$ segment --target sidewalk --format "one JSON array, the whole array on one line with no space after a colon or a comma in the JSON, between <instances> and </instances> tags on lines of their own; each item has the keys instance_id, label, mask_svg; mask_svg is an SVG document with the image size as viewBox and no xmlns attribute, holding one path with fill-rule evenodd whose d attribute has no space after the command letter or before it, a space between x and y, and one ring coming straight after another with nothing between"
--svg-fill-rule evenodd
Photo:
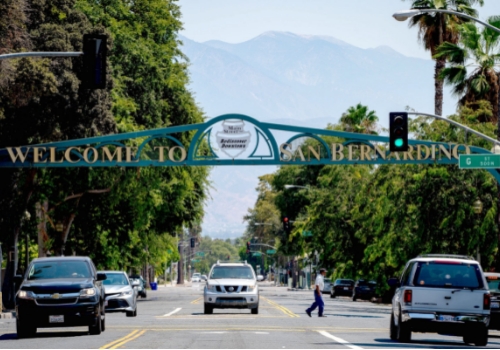
<instances>
[{"instance_id":1,"label":"sidewalk","mask_svg":"<svg viewBox=\"0 0 500 350\"><path fill-rule=\"evenodd\" d=\"M16 318L16 314L14 310L4 310L4 311L0 313L0 319L11 319Z\"/></svg>"}]
</instances>

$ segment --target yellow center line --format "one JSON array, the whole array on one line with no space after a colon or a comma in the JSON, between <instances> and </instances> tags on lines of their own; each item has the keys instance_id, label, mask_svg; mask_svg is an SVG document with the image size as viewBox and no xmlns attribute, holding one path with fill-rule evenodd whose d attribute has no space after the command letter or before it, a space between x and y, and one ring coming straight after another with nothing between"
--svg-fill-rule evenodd
<instances>
[{"instance_id":1,"label":"yellow center line","mask_svg":"<svg viewBox=\"0 0 500 350\"><path fill-rule=\"evenodd\" d=\"M200 297L196 299L191 302L191 304L196 304L202 299L204 298L202 297Z\"/></svg>"},{"instance_id":2,"label":"yellow center line","mask_svg":"<svg viewBox=\"0 0 500 350\"><path fill-rule=\"evenodd\" d=\"M101 347L100 349L108 349L112 347L115 343L118 343L122 341L126 340L136 334L140 330L136 329L124 337L121 338L117 340L111 342Z\"/></svg>"},{"instance_id":3,"label":"yellow center line","mask_svg":"<svg viewBox=\"0 0 500 350\"><path fill-rule=\"evenodd\" d=\"M281 311L290 317L299 317L299 316L283 306L282 306L271 300L264 297L260 297L268 303Z\"/></svg>"},{"instance_id":4,"label":"yellow center line","mask_svg":"<svg viewBox=\"0 0 500 350\"><path fill-rule=\"evenodd\" d=\"M147 330L144 330L127 339L119 343L114 345L115 346L110 347L110 349L115 349L122 346L127 343L139 337L144 334Z\"/></svg>"}]
</instances>

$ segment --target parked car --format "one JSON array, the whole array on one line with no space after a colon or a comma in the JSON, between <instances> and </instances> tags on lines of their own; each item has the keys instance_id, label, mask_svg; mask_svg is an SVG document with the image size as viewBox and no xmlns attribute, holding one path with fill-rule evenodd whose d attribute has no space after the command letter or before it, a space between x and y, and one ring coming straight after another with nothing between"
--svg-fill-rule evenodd
<instances>
[{"instance_id":1,"label":"parked car","mask_svg":"<svg viewBox=\"0 0 500 350\"><path fill-rule=\"evenodd\" d=\"M337 279L334 283L331 289L331 293L330 294L331 298L334 298L338 296L352 296L354 284L354 280L348 279Z\"/></svg>"},{"instance_id":2,"label":"parked car","mask_svg":"<svg viewBox=\"0 0 500 350\"><path fill-rule=\"evenodd\" d=\"M330 293L332 288L333 284L330 278L325 278L324 281L324 287L322 291L322 293Z\"/></svg>"},{"instance_id":3,"label":"parked car","mask_svg":"<svg viewBox=\"0 0 500 350\"><path fill-rule=\"evenodd\" d=\"M199 283L201 280L201 274L199 273L193 273L191 280L191 281L195 283Z\"/></svg>"},{"instance_id":4,"label":"parked car","mask_svg":"<svg viewBox=\"0 0 500 350\"><path fill-rule=\"evenodd\" d=\"M204 314L213 314L214 308L235 308L242 309L246 308L251 309L251 314L258 314L259 300L259 289L256 276L252 266L246 263L222 263L218 262L212 266L207 283L204 289Z\"/></svg>"},{"instance_id":5,"label":"parked car","mask_svg":"<svg viewBox=\"0 0 500 350\"><path fill-rule=\"evenodd\" d=\"M127 317L133 317L137 316L137 293L134 287L138 287L141 283L138 281L131 282L124 271L102 271L100 272L106 274L107 278L103 283L105 290L106 307L105 308L106 312L125 312Z\"/></svg>"},{"instance_id":6,"label":"parked car","mask_svg":"<svg viewBox=\"0 0 500 350\"><path fill-rule=\"evenodd\" d=\"M147 296L146 282L142 276L140 275L131 275L133 276L129 276L129 279L133 281L137 280L138 282L139 280L139 286L137 287L138 295L139 296L142 298L146 298Z\"/></svg>"},{"instance_id":7,"label":"parked car","mask_svg":"<svg viewBox=\"0 0 500 350\"><path fill-rule=\"evenodd\" d=\"M200 279L203 281L207 281L207 276L205 275L201 275Z\"/></svg>"},{"instance_id":8,"label":"parked car","mask_svg":"<svg viewBox=\"0 0 500 350\"><path fill-rule=\"evenodd\" d=\"M358 299L368 299L368 300L375 296L376 282L374 281L368 281L363 279L359 279L355 283L352 296L352 300L355 301Z\"/></svg>"},{"instance_id":9,"label":"parked car","mask_svg":"<svg viewBox=\"0 0 500 350\"><path fill-rule=\"evenodd\" d=\"M491 297L491 301L490 320L489 328L492 329L500 330L500 273L484 273L487 282Z\"/></svg>"},{"instance_id":10,"label":"parked car","mask_svg":"<svg viewBox=\"0 0 500 350\"><path fill-rule=\"evenodd\" d=\"M36 335L37 328L60 327L88 326L90 334L99 335L105 328L105 307L104 288L102 283L106 278L106 274L98 273L91 259L87 257L73 257L55 257L34 259L29 266L24 276L16 276L16 283L20 283L20 288L16 295L16 320L17 334L20 339Z\"/></svg>"},{"instance_id":11,"label":"parked car","mask_svg":"<svg viewBox=\"0 0 500 350\"><path fill-rule=\"evenodd\" d=\"M390 338L405 343L411 341L412 332L428 332L449 335L462 336L465 343L472 343L478 346L486 346L488 341L488 326L490 319L491 298L487 283L479 263L472 258L463 256L439 255L424 255L411 260L406 265L400 278L389 280L389 284L398 286L392 301L392 310L390 324Z\"/></svg>"}]
</instances>

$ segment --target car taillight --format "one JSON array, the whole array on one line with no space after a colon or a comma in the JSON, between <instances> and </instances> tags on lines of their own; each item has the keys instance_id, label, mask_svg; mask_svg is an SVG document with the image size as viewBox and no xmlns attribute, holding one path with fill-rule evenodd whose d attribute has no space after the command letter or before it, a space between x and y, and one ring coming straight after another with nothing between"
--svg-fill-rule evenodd
<instances>
[{"instance_id":1,"label":"car taillight","mask_svg":"<svg viewBox=\"0 0 500 350\"><path fill-rule=\"evenodd\" d=\"M411 303L412 301L412 290L405 290L404 293L404 302L407 303Z\"/></svg>"},{"instance_id":2,"label":"car taillight","mask_svg":"<svg viewBox=\"0 0 500 350\"><path fill-rule=\"evenodd\" d=\"M483 309L485 310L489 310L491 305L491 298L490 294L484 294L483 301Z\"/></svg>"}]
</instances>

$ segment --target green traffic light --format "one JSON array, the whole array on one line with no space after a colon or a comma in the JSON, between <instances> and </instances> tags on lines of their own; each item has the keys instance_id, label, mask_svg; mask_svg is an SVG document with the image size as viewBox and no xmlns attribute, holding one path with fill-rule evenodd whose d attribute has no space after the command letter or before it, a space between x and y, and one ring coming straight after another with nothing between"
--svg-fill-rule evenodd
<instances>
[{"instance_id":1,"label":"green traffic light","mask_svg":"<svg viewBox=\"0 0 500 350\"><path fill-rule=\"evenodd\" d=\"M404 142L403 143L403 139L399 138L397 139L396 139L394 143L397 148L402 147Z\"/></svg>"}]
</instances>

